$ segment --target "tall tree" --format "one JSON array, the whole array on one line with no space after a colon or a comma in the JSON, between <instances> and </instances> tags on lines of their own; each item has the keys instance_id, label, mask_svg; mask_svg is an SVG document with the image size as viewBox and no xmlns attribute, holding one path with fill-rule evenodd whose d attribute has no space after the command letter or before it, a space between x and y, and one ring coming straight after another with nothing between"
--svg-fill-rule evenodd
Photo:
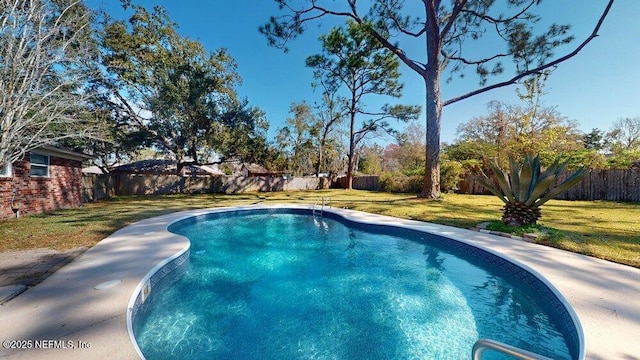
<instances>
[{"instance_id":1,"label":"tall tree","mask_svg":"<svg viewBox=\"0 0 640 360\"><path fill-rule=\"evenodd\" d=\"M287 42L303 33L307 24L328 17L348 18L359 24L371 24L368 28L370 34L424 80L426 93L426 168L424 185L419 197L436 198L440 195L439 176L440 131L442 107L493 89L513 84L526 77L554 67L575 55L595 38L614 1L609 0L592 33L572 51L561 57L553 58L553 49L574 39L568 34L569 26L553 24L545 31L536 36L534 30L541 16L533 12L542 0L510 0L502 2L491 0L426 0L411 2L412 6L407 5L405 0L372 0L364 3L353 0L332 1L326 0L276 0L284 14L272 19L259 30L268 37L269 44L284 48ZM443 74L450 69L452 74L460 73L468 66L472 67L480 78L479 89L446 100L442 100L440 90ZM505 48L494 53L477 56L470 54L466 45L483 38L504 40ZM486 83L489 75L498 75L504 71L503 61L510 59L515 63L513 76L491 84ZM415 39L426 45L424 53L413 57L408 49Z\"/></svg>"},{"instance_id":2,"label":"tall tree","mask_svg":"<svg viewBox=\"0 0 640 360\"><path fill-rule=\"evenodd\" d=\"M335 160L328 156L331 152L335 153L338 146L336 136L332 136L336 129L341 123L344 116L341 109L343 102L338 95L338 88L337 84L328 81L329 79L324 78L321 71L316 70L315 75L318 82L312 86L322 89L322 101L316 107L319 131L317 163L315 175L320 177L320 173L323 167L326 171Z\"/></svg>"},{"instance_id":3,"label":"tall tree","mask_svg":"<svg viewBox=\"0 0 640 360\"><path fill-rule=\"evenodd\" d=\"M307 58L307 65L315 69L316 77L324 78L327 82L336 88L341 87L345 89L346 95L343 99L345 115L349 122L349 141L346 189L352 189L353 173L356 163L356 149L369 134L381 130L389 132L391 128L387 119L395 119L406 121L417 118L420 112L420 108L416 106L396 105L384 105L380 110L371 111L366 108L364 98L373 95L383 95L397 98L401 96L402 90L402 85L399 81L399 63L392 53L372 37L368 29L371 25L365 24L361 25L349 20L346 29L338 27L331 30L328 34L321 37L323 54L314 55ZM357 129L357 121L359 117L364 117L361 126Z\"/></svg>"},{"instance_id":4,"label":"tall tree","mask_svg":"<svg viewBox=\"0 0 640 360\"><path fill-rule=\"evenodd\" d=\"M151 13L141 6L132 6L134 13L128 22L105 20L102 38L103 65L106 70L101 87L107 90L102 98L104 106L113 114L116 126L126 135L136 136L142 133L149 142L163 152L170 153L178 162L178 171L186 164L200 164L212 162L212 152L219 156L217 163L228 158L256 155L249 144L267 145L263 134L267 126L263 111L251 107L237 96L235 88L240 82L233 59L223 48L208 54L200 43L180 36L163 7L155 7ZM125 2L125 8L131 6Z\"/></svg>"},{"instance_id":5,"label":"tall tree","mask_svg":"<svg viewBox=\"0 0 640 360\"><path fill-rule=\"evenodd\" d=\"M90 13L82 1L60 0L0 0L0 91L0 168L24 157L27 152L42 145L57 143L65 139L100 136L101 129L100 124L87 110L91 92L87 91L86 85L93 76L95 47L91 36Z\"/></svg>"}]
</instances>

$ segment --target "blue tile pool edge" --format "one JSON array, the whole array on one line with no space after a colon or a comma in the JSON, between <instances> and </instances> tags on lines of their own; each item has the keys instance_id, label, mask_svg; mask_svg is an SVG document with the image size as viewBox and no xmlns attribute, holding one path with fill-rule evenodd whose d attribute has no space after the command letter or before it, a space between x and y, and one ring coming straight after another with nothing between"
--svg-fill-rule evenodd
<instances>
[{"instance_id":1,"label":"blue tile pool edge","mask_svg":"<svg viewBox=\"0 0 640 360\"><path fill-rule=\"evenodd\" d=\"M185 268L189 261L191 243L189 241L186 246L175 254L157 264L154 268L149 271L136 287L130 299L127 309L126 320L128 333L135 350L141 359L145 358L135 338L135 333L133 327L133 322L136 318L138 312L149 296L151 296L152 290L158 283L170 274L175 274L179 268Z\"/></svg>"},{"instance_id":2,"label":"blue tile pool edge","mask_svg":"<svg viewBox=\"0 0 640 360\"><path fill-rule=\"evenodd\" d=\"M474 252L487 254L501 260L500 265L502 271L517 269L517 277L529 278L533 281L543 284L535 290L545 293L551 292L555 304L550 307L563 314L563 320L568 319L573 326L569 328L572 334L572 339L566 339L571 342L569 352L579 360L584 360L586 356L586 343L583 329L576 312L562 293L537 271L519 261L479 244L473 243L468 240L441 230L444 226L386 216L333 208L324 208L320 216L326 216L332 219L361 226L368 225L380 230L398 228L430 234L449 242L448 246L452 246L458 250L462 247L475 250ZM127 327L132 344L141 359L145 359L136 341L133 325L136 315L147 298L151 295L153 287L170 274L175 274L176 270L184 269L188 263L190 252L190 241L184 248L158 264L148 272L135 289L130 299L127 314ZM194 222L220 213L269 212L306 214L319 214L318 210L308 206L284 204L276 205L259 205L217 208L190 212L179 218L165 224L165 231L170 232L170 228L179 224ZM353 215L365 215L365 219Z\"/></svg>"}]
</instances>

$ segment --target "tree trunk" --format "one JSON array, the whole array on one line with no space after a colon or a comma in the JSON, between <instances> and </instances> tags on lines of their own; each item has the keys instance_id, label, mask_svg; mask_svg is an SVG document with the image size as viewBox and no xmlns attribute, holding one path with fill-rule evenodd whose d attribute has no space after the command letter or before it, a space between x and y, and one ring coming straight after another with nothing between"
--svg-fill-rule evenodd
<instances>
[{"instance_id":1,"label":"tree trunk","mask_svg":"<svg viewBox=\"0 0 640 360\"><path fill-rule=\"evenodd\" d=\"M356 145L355 138L355 117L357 112L356 107L357 102L355 96L355 92L352 91L351 107L350 112L350 132L349 151L348 158L347 171L346 184L345 189L350 190L352 189L353 179L353 174L355 155L355 149ZM355 88L354 84L351 88Z\"/></svg>"},{"instance_id":2,"label":"tree trunk","mask_svg":"<svg viewBox=\"0 0 640 360\"><path fill-rule=\"evenodd\" d=\"M440 97L440 75L436 64L435 68L427 69L425 80L426 90L426 145L425 149L426 153L425 172L424 182L422 191L418 196L419 198L436 199L440 197L440 166L439 162L440 146L440 125L442 105Z\"/></svg>"},{"instance_id":3,"label":"tree trunk","mask_svg":"<svg viewBox=\"0 0 640 360\"><path fill-rule=\"evenodd\" d=\"M176 174L177 176L181 176L184 167L184 163L181 161L177 161Z\"/></svg>"},{"instance_id":4,"label":"tree trunk","mask_svg":"<svg viewBox=\"0 0 640 360\"><path fill-rule=\"evenodd\" d=\"M346 180L345 189L350 190L352 189L353 179L353 174L355 159L355 144L354 137L352 134L350 137L350 144L348 157L347 172ZM353 120L352 122L352 130L353 128ZM353 129L351 133L353 134Z\"/></svg>"},{"instance_id":5,"label":"tree trunk","mask_svg":"<svg viewBox=\"0 0 640 360\"><path fill-rule=\"evenodd\" d=\"M319 148L318 156L318 160L316 168L316 177L319 177L320 172L322 164L324 158L323 154L327 136L327 128L325 127L320 141Z\"/></svg>"},{"instance_id":6,"label":"tree trunk","mask_svg":"<svg viewBox=\"0 0 640 360\"><path fill-rule=\"evenodd\" d=\"M321 166L321 164L323 160L323 147L321 144L319 148L318 158L316 166L316 172L315 170L316 177L319 177Z\"/></svg>"},{"instance_id":7,"label":"tree trunk","mask_svg":"<svg viewBox=\"0 0 640 360\"><path fill-rule=\"evenodd\" d=\"M179 150L175 150L176 160L176 174L177 176L181 176L183 175L183 171L185 164L185 156L183 152Z\"/></svg>"},{"instance_id":8,"label":"tree trunk","mask_svg":"<svg viewBox=\"0 0 640 360\"><path fill-rule=\"evenodd\" d=\"M427 52L427 60L425 70L421 75L425 81L426 97L426 143L425 150L426 154L425 169L425 174L422 192L418 196L419 198L436 199L440 197L440 166L439 162L440 146L440 126L442 105L440 89L441 77L441 59L442 41L438 27L437 8L435 2L430 2L427 7L426 16L428 28L426 32Z\"/></svg>"}]
</instances>

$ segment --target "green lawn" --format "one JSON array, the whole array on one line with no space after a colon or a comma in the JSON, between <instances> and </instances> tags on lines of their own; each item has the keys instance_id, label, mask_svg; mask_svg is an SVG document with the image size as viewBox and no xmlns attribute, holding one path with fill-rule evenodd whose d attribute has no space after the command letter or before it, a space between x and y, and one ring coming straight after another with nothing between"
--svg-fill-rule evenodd
<instances>
[{"instance_id":1,"label":"green lawn","mask_svg":"<svg viewBox=\"0 0 640 360\"><path fill-rule=\"evenodd\" d=\"M502 203L496 197L448 194L440 201L425 201L416 199L414 195L381 193L362 191L324 190L320 191L264 193L253 193L233 195L214 194L157 196L151 197L121 197L87 204L79 209L63 210L47 214L0 222L0 251L40 248L49 248L64 250L80 246L92 246L118 229L139 220L181 210L258 203L315 203L320 197L331 198L331 205L335 207L346 207L357 210L466 228L472 227L481 222L500 219ZM546 227L558 230L550 239L542 240L544 244L629 265L640 268L640 204L597 201L551 201L541 208L543 216L540 223Z\"/></svg>"}]
</instances>

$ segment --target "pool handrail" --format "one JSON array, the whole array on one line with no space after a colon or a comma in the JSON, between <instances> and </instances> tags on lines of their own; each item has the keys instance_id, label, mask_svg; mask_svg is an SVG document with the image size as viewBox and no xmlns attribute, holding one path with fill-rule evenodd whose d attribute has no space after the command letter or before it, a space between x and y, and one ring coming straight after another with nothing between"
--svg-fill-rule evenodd
<instances>
[{"instance_id":1,"label":"pool handrail","mask_svg":"<svg viewBox=\"0 0 640 360\"><path fill-rule=\"evenodd\" d=\"M553 360L549 358L532 352L531 352L497 341L484 338L486 339L479 339L474 345L472 351L472 360L482 360L482 354L485 350L490 349L516 358L520 360Z\"/></svg>"}]
</instances>

